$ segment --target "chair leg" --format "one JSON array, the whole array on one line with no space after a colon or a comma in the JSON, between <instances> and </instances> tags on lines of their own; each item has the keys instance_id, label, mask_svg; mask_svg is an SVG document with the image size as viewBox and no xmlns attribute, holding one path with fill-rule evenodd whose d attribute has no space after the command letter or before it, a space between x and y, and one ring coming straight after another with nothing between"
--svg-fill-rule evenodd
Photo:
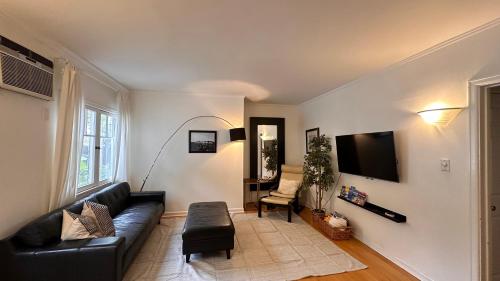
<instances>
[{"instance_id":1,"label":"chair leg","mask_svg":"<svg viewBox=\"0 0 500 281\"><path fill-rule=\"evenodd\" d=\"M227 259L230 259L231 255L230 257L230 249L226 249L226 253Z\"/></svg>"},{"instance_id":2,"label":"chair leg","mask_svg":"<svg viewBox=\"0 0 500 281\"><path fill-rule=\"evenodd\" d=\"M291 223L291 218L292 208L292 204L288 204L288 222Z\"/></svg>"},{"instance_id":3,"label":"chair leg","mask_svg":"<svg viewBox=\"0 0 500 281\"><path fill-rule=\"evenodd\" d=\"M259 219L261 217L262 207L262 203L259 199L258 204L258 215Z\"/></svg>"},{"instance_id":4,"label":"chair leg","mask_svg":"<svg viewBox=\"0 0 500 281\"><path fill-rule=\"evenodd\" d=\"M293 211L297 214L301 213L300 212L300 209L299 200L300 199L296 198L295 199L293 202L293 206L294 210Z\"/></svg>"},{"instance_id":5,"label":"chair leg","mask_svg":"<svg viewBox=\"0 0 500 281\"><path fill-rule=\"evenodd\" d=\"M190 254L186 254L186 263L189 263L190 261Z\"/></svg>"}]
</instances>

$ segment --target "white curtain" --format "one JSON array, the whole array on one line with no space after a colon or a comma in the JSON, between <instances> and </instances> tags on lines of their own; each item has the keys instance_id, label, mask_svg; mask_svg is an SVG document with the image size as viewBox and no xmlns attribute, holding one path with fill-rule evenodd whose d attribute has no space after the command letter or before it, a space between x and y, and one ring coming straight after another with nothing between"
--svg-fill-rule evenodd
<instances>
[{"instance_id":1,"label":"white curtain","mask_svg":"<svg viewBox=\"0 0 500 281\"><path fill-rule=\"evenodd\" d=\"M129 100L129 96L128 92L119 92L117 98L118 100L119 118L117 134L116 143L117 151L116 149L115 166L113 180L115 182L128 181L128 177L129 173L128 169L129 131L130 109Z\"/></svg>"},{"instance_id":2,"label":"white curtain","mask_svg":"<svg viewBox=\"0 0 500 281\"><path fill-rule=\"evenodd\" d=\"M81 144L83 137L83 117L84 107L83 98L80 87L79 75L77 69L66 61L62 67L62 75L59 93L55 95L57 105L55 143L52 154L51 189L49 205L49 211L71 202L75 199L76 195L79 156L81 149Z\"/></svg>"}]
</instances>

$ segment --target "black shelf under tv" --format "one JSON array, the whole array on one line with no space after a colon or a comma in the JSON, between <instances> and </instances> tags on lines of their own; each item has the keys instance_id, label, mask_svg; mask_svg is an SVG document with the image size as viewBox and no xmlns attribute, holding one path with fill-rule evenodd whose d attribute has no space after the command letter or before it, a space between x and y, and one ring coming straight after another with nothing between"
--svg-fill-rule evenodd
<instances>
[{"instance_id":1,"label":"black shelf under tv","mask_svg":"<svg viewBox=\"0 0 500 281\"><path fill-rule=\"evenodd\" d=\"M385 218L393 221L397 223L405 223L406 221L406 216L392 211L371 203L367 202L362 206L354 203L345 198L341 196L338 196L338 198L343 200L356 206L364 209L381 216Z\"/></svg>"}]
</instances>

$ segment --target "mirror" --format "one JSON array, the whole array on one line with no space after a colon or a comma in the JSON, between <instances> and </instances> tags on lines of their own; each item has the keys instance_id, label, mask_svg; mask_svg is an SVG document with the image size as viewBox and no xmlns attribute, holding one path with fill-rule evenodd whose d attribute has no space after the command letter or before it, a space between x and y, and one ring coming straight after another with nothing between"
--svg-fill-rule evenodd
<instances>
[{"instance_id":1,"label":"mirror","mask_svg":"<svg viewBox=\"0 0 500 281\"><path fill-rule=\"evenodd\" d=\"M258 141L257 155L258 161L257 160L258 168L258 178L271 179L275 177L277 173L278 146L277 125L258 125L257 130L259 138Z\"/></svg>"},{"instance_id":2,"label":"mirror","mask_svg":"<svg viewBox=\"0 0 500 281\"><path fill-rule=\"evenodd\" d=\"M285 163L285 141L284 137L285 131L285 118L250 117L250 178L259 178L274 179L278 182L281 169L281 165Z\"/></svg>"}]
</instances>

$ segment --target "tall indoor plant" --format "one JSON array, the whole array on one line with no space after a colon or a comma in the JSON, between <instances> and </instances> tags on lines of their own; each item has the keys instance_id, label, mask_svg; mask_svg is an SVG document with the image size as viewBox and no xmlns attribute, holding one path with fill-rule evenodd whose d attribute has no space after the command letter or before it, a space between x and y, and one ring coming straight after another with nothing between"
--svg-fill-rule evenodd
<instances>
[{"instance_id":1,"label":"tall indoor plant","mask_svg":"<svg viewBox=\"0 0 500 281\"><path fill-rule=\"evenodd\" d=\"M277 152L278 147L278 143L277 139L273 139L272 141L271 139L271 144L263 147L262 152L263 158L264 158L266 162L265 169L272 172L272 176L273 178L276 171L277 171L278 157L278 150Z\"/></svg>"},{"instance_id":2,"label":"tall indoor plant","mask_svg":"<svg viewBox=\"0 0 500 281\"><path fill-rule=\"evenodd\" d=\"M324 192L328 191L334 182L334 175L332 165L331 153L332 149L330 138L326 137L325 134L312 139L310 145L311 151L304 156L303 177L303 184L302 188L309 188L314 185L316 193L315 204L315 208L313 211L313 215L316 219L324 215L324 211L322 208L322 201Z\"/></svg>"}]
</instances>

